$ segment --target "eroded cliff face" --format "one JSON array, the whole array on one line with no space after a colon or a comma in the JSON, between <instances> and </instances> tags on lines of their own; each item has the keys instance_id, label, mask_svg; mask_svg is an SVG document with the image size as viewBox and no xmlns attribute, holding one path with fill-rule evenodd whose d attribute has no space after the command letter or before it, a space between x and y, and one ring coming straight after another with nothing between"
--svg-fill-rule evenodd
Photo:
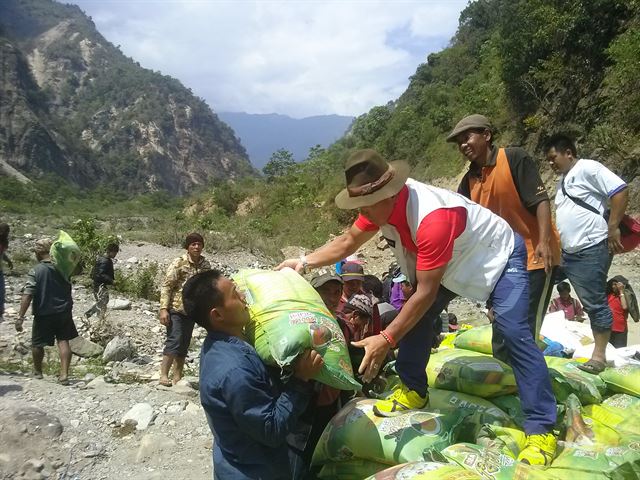
<instances>
[{"instance_id":1,"label":"eroded cliff face","mask_svg":"<svg viewBox=\"0 0 640 480\"><path fill-rule=\"evenodd\" d=\"M221 178L235 178L253 173L246 152L229 127L220 120L210 108L177 80L143 68L122 53L99 34L91 20L76 7L45 0L2 0L0 8L0 163L29 177L53 173L86 187L106 185L132 192L144 192L162 189L179 194L188 192L196 186Z\"/></svg>"}]
</instances>

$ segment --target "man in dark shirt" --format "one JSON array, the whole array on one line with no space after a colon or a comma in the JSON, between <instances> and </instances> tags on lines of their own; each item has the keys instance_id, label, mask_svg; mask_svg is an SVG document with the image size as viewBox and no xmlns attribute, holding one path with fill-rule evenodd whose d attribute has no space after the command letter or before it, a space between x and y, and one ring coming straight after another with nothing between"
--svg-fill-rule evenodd
<instances>
[{"instance_id":1,"label":"man in dark shirt","mask_svg":"<svg viewBox=\"0 0 640 480\"><path fill-rule=\"evenodd\" d=\"M551 275L553 268L560 264L560 249L559 236L551 220L550 201L536 165L526 151L519 147L499 148L493 145L494 130L489 120L484 115L474 114L462 119L448 136L447 141L456 143L460 151L470 163L469 170L460 183L458 192L492 211L506 220L512 228L524 238L527 250L527 268L530 286L528 321L534 339L538 338L541 324L549 303L552 291ZM493 341L494 355L502 360L508 361L503 345L504 340L494 332Z\"/></svg>"},{"instance_id":2,"label":"man in dark shirt","mask_svg":"<svg viewBox=\"0 0 640 480\"><path fill-rule=\"evenodd\" d=\"M185 283L182 294L184 308L187 315L209 332L202 347L200 369L200 396L214 439L213 455L214 479L227 480L259 479L264 480L288 480L292 478L285 437L293 431L312 394L312 389L308 381L323 367L322 357L313 350L305 352L293 366L293 376L283 385L270 375L254 348L244 341L243 329L250 319L244 296L237 290L235 284L215 269L195 274Z\"/></svg>"},{"instance_id":3,"label":"man in dark shirt","mask_svg":"<svg viewBox=\"0 0 640 480\"><path fill-rule=\"evenodd\" d=\"M119 252L119 245L116 243L109 243L106 248L105 254L97 258L93 271L92 277L93 283L93 292L96 302L84 313L87 319L98 312L100 319L105 319L107 307L109 300L109 295L108 286L113 285L115 280L115 275L114 271L113 260Z\"/></svg>"},{"instance_id":4,"label":"man in dark shirt","mask_svg":"<svg viewBox=\"0 0 640 480\"><path fill-rule=\"evenodd\" d=\"M68 373L72 353L68 341L78 335L72 316L72 290L71 285L55 267L51 261L49 254L52 242L48 239L37 240L34 251L39 262L29 274L23 292L19 313L19 317L15 325L16 331L22 331L22 326L26 312L31 304L34 317L32 328L32 349L34 377L43 379L42 368L45 345L53 346L56 339L60 357L60 366L59 383L68 385Z\"/></svg>"}]
</instances>

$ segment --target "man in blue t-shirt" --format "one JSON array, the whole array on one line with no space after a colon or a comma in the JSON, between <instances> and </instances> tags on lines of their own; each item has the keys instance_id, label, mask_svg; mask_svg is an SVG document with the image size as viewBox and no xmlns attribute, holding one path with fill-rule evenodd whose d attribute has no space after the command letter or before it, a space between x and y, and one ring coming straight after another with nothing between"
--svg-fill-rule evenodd
<instances>
[{"instance_id":1,"label":"man in blue t-shirt","mask_svg":"<svg viewBox=\"0 0 640 480\"><path fill-rule=\"evenodd\" d=\"M312 395L312 388L308 381L323 367L322 357L313 350L305 352L294 365L292 377L283 385L270 374L253 347L246 342L243 331L250 318L244 296L237 289L235 284L216 270L209 270L195 275L186 282L182 291L184 308L187 315L209 332L202 348L200 366L200 399L214 438L213 456L214 479L235 480L255 479L268 480L292 479L286 436L294 430Z\"/></svg>"}]
</instances>

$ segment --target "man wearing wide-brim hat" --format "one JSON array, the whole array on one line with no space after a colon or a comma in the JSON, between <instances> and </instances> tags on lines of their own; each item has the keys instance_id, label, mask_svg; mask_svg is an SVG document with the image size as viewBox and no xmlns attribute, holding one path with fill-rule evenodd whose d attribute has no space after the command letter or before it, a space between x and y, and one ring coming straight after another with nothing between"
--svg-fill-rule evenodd
<instances>
[{"instance_id":1,"label":"man wearing wide-brim hat","mask_svg":"<svg viewBox=\"0 0 640 480\"><path fill-rule=\"evenodd\" d=\"M365 381L370 381L377 373L390 348L399 347L396 367L402 383L387 399L376 402L374 412L381 416L392 416L407 410L425 407L428 401L426 369L433 337L433 322L450 300L459 295L482 301L492 300L497 328L506 338L525 416L524 428L529 437L529 444L523 451L535 451L537 458L526 457L530 463L547 463L554 454L538 448L539 440L551 431L556 421L556 404L544 358L536 346L526 321L528 305L529 286L526 268L526 248L522 237L514 233L505 220L459 194L427 185L409 178L409 166L404 162L388 162L372 149L355 151L347 160L344 168L347 187L336 196L337 207L345 209L359 209L360 214L349 230L329 243L306 256L286 260L277 268L290 267L299 271L331 264L353 253L379 231L387 240L403 272L415 288L415 292L407 301L400 313L379 335L370 336L352 345L365 348L365 355L359 370Z\"/></svg>"}]
</instances>

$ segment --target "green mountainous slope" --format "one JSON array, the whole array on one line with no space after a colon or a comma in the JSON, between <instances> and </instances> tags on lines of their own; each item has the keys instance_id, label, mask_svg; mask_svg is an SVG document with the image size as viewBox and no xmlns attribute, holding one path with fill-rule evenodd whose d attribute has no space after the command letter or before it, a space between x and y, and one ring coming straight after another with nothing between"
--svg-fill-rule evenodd
<instances>
[{"instance_id":1,"label":"green mountainous slope","mask_svg":"<svg viewBox=\"0 0 640 480\"><path fill-rule=\"evenodd\" d=\"M564 130L577 137L579 156L600 160L631 184L630 212L640 212L640 0L475 0L461 14L458 29L448 48L429 56L424 64L418 66L405 93L357 118L346 135L326 149L312 147L304 163L280 165L279 175L266 178L244 177L232 182L216 181L185 200L185 207L176 212L172 227L179 231L195 228L209 233L217 246L241 245L274 253L286 245L318 246L348 225L356 213L336 209L332 199L343 186L342 164L355 148L375 147L390 160L403 159L412 163L412 177L455 189L456 179L468 167L456 147L445 142L446 135L461 117L475 112L490 116L498 130L496 140L499 145L522 145L538 160L543 178L553 190L553 175L542 157L541 147L547 135ZM109 105L114 104L116 119L128 119L129 109L148 112L142 124L149 125L152 119L167 138L172 134L171 117L156 109L155 99L168 97L142 95L137 104L120 98L121 91L140 89L142 83L146 91L181 92L176 81L140 69L128 74L132 62L120 55L109 67L107 75L125 78L117 89L110 89L95 77L77 76L84 93L65 102L65 81L50 81L40 88L36 80L18 76L30 65L28 55L16 58L15 76L21 80L22 101L37 106L43 93L62 100L48 103L48 111L32 110L34 117L54 119L81 100L85 106L98 102L98 90L109 96ZM138 138L149 138L151 133L135 126L128 135L118 128L103 134L102 125L108 125L113 111L102 103L83 117L78 114L63 123L53 120L30 133L38 139L51 164L66 159L72 173L91 171L97 163L69 164L69 152L100 151L104 158L124 144L137 145ZM233 134L217 123L213 114L204 117L221 132L216 145L233 145ZM96 122L83 137L64 135L64 143L50 125L56 125L60 132L83 132L80 119ZM5 0L1 18L6 19L6 5L47 5L42 2ZM52 26L46 25L37 34L29 33L30 38L39 38ZM150 89L146 83L152 74L157 83ZM88 40L114 49L93 36ZM165 201L160 197L149 200L154 204ZM77 57L58 61L81 62ZM52 25L58 25L61 19L51 18ZM63 59L68 49L58 54ZM91 150L96 140L100 147Z\"/></svg>"},{"instance_id":2,"label":"green mountainous slope","mask_svg":"<svg viewBox=\"0 0 640 480\"><path fill-rule=\"evenodd\" d=\"M129 192L148 192L163 190L176 194L183 194L212 180L234 178L253 173L245 151L231 129L218 118L205 103L175 79L143 68L102 37L91 20L78 7L47 0L2 0L0 4L0 66L2 70L0 81L0 171L18 173L34 179L45 173L57 175L83 187L103 186Z\"/></svg>"}]
</instances>

